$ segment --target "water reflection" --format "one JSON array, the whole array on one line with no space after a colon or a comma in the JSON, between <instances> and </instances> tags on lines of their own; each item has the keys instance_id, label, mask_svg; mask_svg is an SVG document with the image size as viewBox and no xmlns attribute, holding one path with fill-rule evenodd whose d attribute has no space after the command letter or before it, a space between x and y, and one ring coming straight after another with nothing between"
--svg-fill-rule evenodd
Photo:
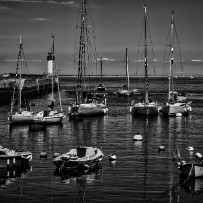
<instances>
[{"instance_id":1,"label":"water reflection","mask_svg":"<svg viewBox=\"0 0 203 203\"><path fill-rule=\"evenodd\" d=\"M192 194L192 196L196 195L201 194L203 193L203 178L195 178L191 177L189 178L181 174L180 177L179 183L180 183L181 188L185 190L187 192Z\"/></svg>"},{"instance_id":2,"label":"water reflection","mask_svg":"<svg viewBox=\"0 0 203 203\"><path fill-rule=\"evenodd\" d=\"M19 178L25 178L27 173L31 171L31 166L28 165L23 167L7 168L0 168L0 189L4 189L8 187L9 185L14 184L14 182L19 180Z\"/></svg>"},{"instance_id":3,"label":"water reflection","mask_svg":"<svg viewBox=\"0 0 203 203\"><path fill-rule=\"evenodd\" d=\"M66 184L70 185L74 188L76 188L80 198L80 202L81 202L85 203L88 191L87 189L88 185L92 185L96 182L101 182L102 180L102 176L103 170L101 166L100 168L96 168L91 170L88 170L88 172L79 173L74 171L59 171L57 168L54 172L54 175L60 177L60 180L62 184Z\"/></svg>"},{"instance_id":4,"label":"water reflection","mask_svg":"<svg viewBox=\"0 0 203 203\"><path fill-rule=\"evenodd\" d=\"M70 132L72 135L74 142L75 145L78 146L83 145L88 146L98 144L103 140L105 139L105 136L107 128L106 123L108 122L106 121L107 117L105 116L100 116L102 117L90 118L86 118L82 121L77 122L73 121L70 122L70 127L71 131Z\"/></svg>"}]
</instances>

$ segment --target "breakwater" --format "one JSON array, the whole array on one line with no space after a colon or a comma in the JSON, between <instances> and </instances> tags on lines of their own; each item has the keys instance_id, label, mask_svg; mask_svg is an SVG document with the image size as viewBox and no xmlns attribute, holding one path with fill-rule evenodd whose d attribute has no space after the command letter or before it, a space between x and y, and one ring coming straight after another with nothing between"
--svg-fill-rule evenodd
<instances>
[{"instance_id":1,"label":"breakwater","mask_svg":"<svg viewBox=\"0 0 203 203\"><path fill-rule=\"evenodd\" d=\"M53 80L53 85L52 82L52 78L48 78L37 76L39 77L33 77L35 76L31 75L30 76L26 78L18 79L10 77L8 78L4 78L0 80L0 105L5 105L10 104L13 97L18 98L20 87L21 89L21 94L22 100L28 100L42 96L48 94L52 91L52 86L55 92L57 89L57 84L55 80Z\"/></svg>"}]
</instances>

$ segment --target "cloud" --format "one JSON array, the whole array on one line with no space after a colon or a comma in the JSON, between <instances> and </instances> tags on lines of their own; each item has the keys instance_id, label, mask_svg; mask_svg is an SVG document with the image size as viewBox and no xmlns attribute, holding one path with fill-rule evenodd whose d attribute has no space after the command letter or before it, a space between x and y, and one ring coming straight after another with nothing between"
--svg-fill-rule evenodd
<instances>
[{"instance_id":1,"label":"cloud","mask_svg":"<svg viewBox=\"0 0 203 203\"><path fill-rule=\"evenodd\" d=\"M203 60L199 59L192 59L191 62L195 62L202 63L203 61Z\"/></svg>"},{"instance_id":2,"label":"cloud","mask_svg":"<svg viewBox=\"0 0 203 203\"><path fill-rule=\"evenodd\" d=\"M48 21L50 19L44 18L32 18L33 21Z\"/></svg>"},{"instance_id":3,"label":"cloud","mask_svg":"<svg viewBox=\"0 0 203 203\"><path fill-rule=\"evenodd\" d=\"M109 62L110 60L110 62L114 61L118 61L116 59L104 58L103 59L102 57L102 61L106 61ZM99 62L101 59L97 59Z\"/></svg>"},{"instance_id":4,"label":"cloud","mask_svg":"<svg viewBox=\"0 0 203 203\"><path fill-rule=\"evenodd\" d=\"M49 0L51 1L47 1L47 3L56 4L69 5L74 5L75 3L75 1L55 1Z\"/></svg>"},{"instance_id":5,"label":"cloud","mask_svg":"<svg viewBox=\"0 0 203 203\"><path fill-rule=\"evenodd\" d=\"M2 60L0 61L12 63L14 62L15 63L19 60L17 59L4 59L6 60ZM26 62L30 62L41 63L45 61L37 59L36 59L32 59L30 60L26 60Z\"/></svg>"}]
</instances>

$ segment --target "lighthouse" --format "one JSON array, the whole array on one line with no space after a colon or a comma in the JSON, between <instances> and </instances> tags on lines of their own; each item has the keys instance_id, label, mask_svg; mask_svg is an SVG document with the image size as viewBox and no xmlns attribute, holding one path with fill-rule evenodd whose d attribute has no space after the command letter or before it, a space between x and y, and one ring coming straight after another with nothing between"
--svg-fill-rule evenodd
<instances>
[{"instance_id":1,"label":"lighthouse","mask_svg":"<svg viewBox=\"0 0 203 203\"><path fill-rule=\"evenodd\" d=\"M49 52L48 53L47 59L48 63L47 72L48 76L52 76L54 71L54 63L55 59L54 46L54 37L52 34L52 42L51 51Z\"/></svg>"}]
</instances>

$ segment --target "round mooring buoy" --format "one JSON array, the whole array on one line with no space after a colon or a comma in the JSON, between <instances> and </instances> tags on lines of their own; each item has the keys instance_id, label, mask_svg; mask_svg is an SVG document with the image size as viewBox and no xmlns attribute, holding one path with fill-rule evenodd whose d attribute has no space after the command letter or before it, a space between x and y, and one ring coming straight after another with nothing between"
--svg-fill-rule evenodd
<instances>
[{"instance_id":1,"label":"round mooring buoy","mask_svg":"<svg viewBox=\"0 0 203 203\"><path fill-rule=\"evenodd\" d=\"M190 145L187 149L187 151L191 151L190 152L194 150L195 149L191 146Z\"/></svg>"},{"instance_id":2,"label":"round mooring buoy","mask_svg":"<svg viewBox=\"0 0 203 203\"><path fill-rule=\"evenodd\" d=\"M44 151L43 150L40 154L40 158L47 158L47 153Z\"/></svg>"},{"instance_id":3,"label":"round mooring buoy","mask_svg":"<svg viewBox=\"0 0 203 203\"><path fill-rule=\"evenodd\" d=\"M143 139L141 135L138 134L133 137L133 141L142 141Z\"/></svg>"},{"instance_id":4,"label":"round mooring buoy","mask_svg":"<svg viewBox=\"0 0 203 203\"><path fill-rule=\"evenodd\" d=\"M182 117L182 113L176 113L176 117Z\"/></svg>"},{"instance_id":5,"label":"round mooring buoy","mask_svg":"<svg viewBox=\"0 0 203 203\"><path fill-rule=\"evenodd\" d=\"M54 152L54 158L58 157L59 155L60 157L60 153L56 152L55 154Z\"/></svg>"},{"instance_id":6,"label":"round mooring buoy","mask_svg":"<svg viewBox=\"0 0 203 203\"><path fill-rule=\"evenodd\" d=\"M162 145L158 147L158 151L165 151L165 146Z\"/></svg>"},{"instance_id":7,"label":"round mooring buoy","mask_svg":"<svg viewBox=\"0 0 203 203\"><path fill-rule=\"evenodd\" d=\"M110 161L111 166L112 165L115 165L116 164L116 160L114 160Z\"/></svg>"},{"instance_id":8,"label":"round mooring buoy","mask_svg":"<svg viewBox=\"0 0 203 203\"><path fill-rule=\"evenodd\" d=\"M116 156L117 155L110 154L109 157L109 161L113 161L117 159Z\"/></svg>"}]
</instances>

